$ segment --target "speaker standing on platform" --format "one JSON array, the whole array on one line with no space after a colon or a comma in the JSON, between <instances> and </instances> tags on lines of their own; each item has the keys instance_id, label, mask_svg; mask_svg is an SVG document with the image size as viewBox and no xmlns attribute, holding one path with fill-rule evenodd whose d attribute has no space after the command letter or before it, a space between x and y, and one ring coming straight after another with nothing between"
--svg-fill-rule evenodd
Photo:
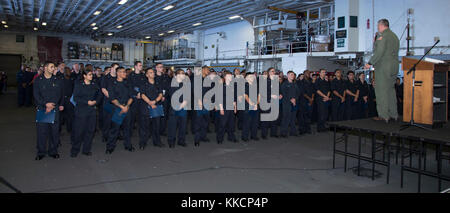
<instances>
[{"instance_id":1,"label":"speaker standing on platform","mask_svg":"<svg viewBox=\"0 0 450 213\"><path fill-rule=\"evenodd\" d=\"M374 48L374 53L368 64L365 65L365 69L369 69L373 64L375 71L375 83L376 81L375 89L377 101L377 111L379 117L375 117L374 120L384 120L387 124L390 119L398 120L396 93L394 87L399 68L399 61L398 57L399 47L399 38L389 29L389 21L385 19L378 20L378 35L375 41Z\"/></svg>"}]
</instances>

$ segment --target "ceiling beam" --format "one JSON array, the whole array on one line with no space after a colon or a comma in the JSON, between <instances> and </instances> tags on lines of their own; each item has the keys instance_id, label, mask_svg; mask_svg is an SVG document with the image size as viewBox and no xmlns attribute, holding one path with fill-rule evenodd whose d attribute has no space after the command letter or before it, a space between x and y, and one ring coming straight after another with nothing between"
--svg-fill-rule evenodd
<instances>
[{"instance_id":1,"label":"ceiling beam","mask_svg":"<svg viewBox=\"0 0 450 213\"><path fill-rule=\"evenodd\" d=\"M135 22L129 25L124 26L120 31L119 33L123 34L123 32L125 32L132 28L133 27L138 25L141 24L141 23L154 18L162 13L161 11L167 12L163 10L162 11L162 6L166 5L173 4L178 1L173 0L169 2L160 1L154 6L152 11L147 14L151 14L143 20L138 22ZM186 3L185 1L184 3ZM164 5L161 5L162 4Z\"/></svg>"},{"instance_id":2,"label":"ceiling beam","mask_svg":"<svg viewBox=\"0 0 450 213\"><path fill-rule=\"evenodd\" d=\"M180 7L170 13L166 13L165 15L159 16L163 13L167 11L161 10L160 12L156 13L152 16L148 17L142 21L145 24L139 23L134 23L133 25L129 26L120 33L125 34L127 34L132 33L130 34L136 33L136 32L145 28L149 28L153 31L155 31L155 27L158 27L159 23L163 23L165 21L160 19L162 19L166 18L170 19L172 14L172 16L176 15L176 11L177 12L181 10L181 13L186 13L185 9L188 7ZM195 10L195 12L200 13L203 11ZM148 20L152 20L151 21L146 23L144 22ZM195 5L195 3L194 3L190 5ZM162 31L160 31L156 33L160 33ZM137 28L134 26L138 26Z\"/></svg>"},{"instance_id":3,"label":"ceiling beam","mask_svg":"<svg viewBox=\"0 0 450 213\"><path fill-rule=\"evenodd\" d=\"M101 23L102 27L106 27L107 26L113 21L120 16L125 17L129 14L131 14L131 12L129 10L136 7L136 5L141 4L142 7L141 0L135 0L133 4L129 6L125 9L116 13L115 13L113 17L106 20L105 22ZM126 15L124 15L122 14L126 13ZM114 25L113 27L115 27Z\"/></svg>"},{"instance_id":4,"label":"ceiling beam","mask_svg":"<svg viewBox=\"0 0 450 213\"><path fill-rule=\"evenodd\" d=\"M48 21L52 20L52 18L54 13L55 7L56 9L57 0L53 0L50 8L49 15L47 19Z\"/></svg>"},{"instance_id":5,"label":"ceiling beam","mask_svg":"<svg viewBox=\"0 0 450 213\"><path fill-rule=\"evenodd\" d=\"M94 8L88 13L84 16L84 19L83 19L79 22L75 24L74 28L79 28L87 19L92 18L94 12L100 9L100 8L104 3L107 0L101 0L96 6L95 8ZM114 5L112 4L110 4L110 5L106 7L102 13L103 13L111 7Z\"/></svg>"},{"instance_id":6,"label":"ceiling beam","mask_svg":"<svg viewBox=\"0 0 450 213\"><path fill-rule=\"evenodd\" d=\"M70 23L67 24L66 23L65 28L67 28L71 29L73 25L82 15L86 15L86 10L96 1L90 0L83 8L82 10L77 13L77 16L71 19Z\"/></svg>"}]
</instances>

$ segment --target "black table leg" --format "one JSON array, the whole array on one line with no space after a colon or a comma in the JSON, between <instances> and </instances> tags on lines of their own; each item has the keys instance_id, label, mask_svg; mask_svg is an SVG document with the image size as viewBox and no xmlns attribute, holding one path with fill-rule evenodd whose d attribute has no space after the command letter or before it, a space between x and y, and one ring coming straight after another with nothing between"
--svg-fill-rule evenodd
<instances>
[{"instance_id":1,"label":"black table leg","mask_svg":"<svg viewBox=\"0 0 450 213\"><path fill-rule=\"evenodd\" d=\"M372 133L372 157L371 155L372 159L372 180L374 180L375 170L375 154L376 148L375 142L376 138L375 140L375 135L376 134Z\"/></svg>"},{"instance_id":2,"label":"black table leg","mask_svg":"<svg viewBox=\"0 0 450 213\"><path fill-rule=\"evenodd\" d=\"M334 126L334 130L333 143L333 169L335 168L335 164L336 152L336 138L337 126Z\"/></svg>"},{"instance_id":3,"label":"black table leg","mask_svg":"<svg viewBox=\"0 0 450 213\"><path fill-rule=\"evenodd\" d=\"M419 170L418 175L418 193L420 193L421 189L421 176L422 170L421 172L422 167L422 163L423 149L423 145L422 145L423 143L421 140L420 143L422 143L422 144L419 145L420 149L418 165L419 166L418 169Z\"/></svg>"},{"instance_id":4,"label":"black table leg","mask_svg":"<svg viewBox=\"0 0 450 213\"><path fill-rule=\"evenodd\" d=\"M347 170L347 159L348 149L347 151L348 143L348 134L347 130L348 132L347 128L345 131L344 140L345 147L344 148L345 155L344 156L344 172L348 171Z\"/></svg>"},{"instance_id":5,"label":"black table leg","mask_svg":"<svg viewBox=\"0 0 450 213\"><path fill-rule=\"evenodd\" d=\"M390 151L391 137L389 134L387 137L387 145L388 151L387 149L388 154L387 159L388 163L387 164L387 184L389 184L390 168Z\"/></svg>"},{"instance_id":6,"label":"black table leg","mask_svg":"<svg viewBox=\"0 0 450 213\"><path fill-rule=\"evenodd\" d=\"M359 135L358 133L358 176L360 176L360 172L361 158L361 134L362 134L361 131L358 131Z\"/></svg>"},{"instance_id":7,"label":"black table leg","mask_svg":"<svg viewBox=\"0 0 450 213\"><path fill-rule=\"evenodd\" d=\"M401 164L401 188L403 188L404 172L404 142L403 138L400 138L400 148Z\"/></svg>"}]
</instances>

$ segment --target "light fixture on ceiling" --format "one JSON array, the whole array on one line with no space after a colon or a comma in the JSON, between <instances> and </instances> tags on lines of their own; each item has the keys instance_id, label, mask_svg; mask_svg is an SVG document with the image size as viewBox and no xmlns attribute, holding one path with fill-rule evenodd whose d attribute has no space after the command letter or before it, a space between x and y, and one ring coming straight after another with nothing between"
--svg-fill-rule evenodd
<instances>
[{"instance_id":1,"label":"light fixture on ceiling","mask_svg":"<svg viewBox=\"0 0 450 213\"><path fill-rule=\"evenodd\" d=\"M171 33L176 32L174 30L170 30L166 33Z\"/></svg>"},{"instance_id":2,"label":"light fixture on ceiling","mask_svg":"<svg viewBox=\"0 0 450 213\"><path fill-rule=\"evenodd\" d=\"M102 12L99 10L96 11L92 14L95 15L95 16L100 14Z\"/></svg>"},{"instance_id":3,"label":"light fixture on ceiling","mask_svg":"<svg viewBox=\"0 0 450 213\"><path fill-rule=\"evenodd\" d=\"M98 29L98 27L94 27L91 29L96 30Z\"/></svg>"},{"instance_id":4,"label":"light fixture on ceiling","mask_svg":"<svg viewBox=\"0 0 450 213\"><path fill-rule=\"evenodd\" d=\"M175 7L173 5L169 5L165 7L164 6L163 10L167 10L166 11L171 9Z\"/></svg>"},{"instance_id":5,"label":"light fixture on ceiling","mask_svg":"<svg viewBox=\"0 0 450 213\"><path fill-rule=\"evenodd\" d=\"M97 23L93 23L90 25L94 27L96 24Z\"/></svg>"},{"instance_id":6,"label":"light fixture on ceiling","mask_svg":"<svg viewBox=\"0 0 450 213\"><path fill-rule=\"evenodd\" d=\"M36 31L39 29L36 27L34 27L33 30Z\"/></svg>"},{"instance_id":7,"label":"light fixture on ceiling","mask_svg":"<svg viewBox=\"0 0 450 213\"><path fill-rule=\"evenodd\" d=\"M120 0L118 4L121 5L125 4L128 0Z\"/></svg>"},{"instance_id":8,"label":"light fixture on ceiling","mask_svg":"<svg viewBox=\"0 0 450 213\"><path fill-rule=\"evenodd\" d=\"M120 25L115 28L119 29L123 27L124 26Z\"/></svg>"},{"instance_id":9,"label":"light fixture on ceiling","mask_svg":"<svg viewBox=\"0 0 450 213\"><path fill-rule=\"evenodd\" d=\"M34 18L35 23L36 22L39 22L40 19L38 18Z\"/></svg>"},{"instance_id":10,"label":"light fixture on ceiling","mask_svg":"<svg viewBox=\"0 0 450 213\"><path fill-rule=\"evenodd\" d=\"M238 15L233 16L229 17L229 19L233 19L240 18L242 17Z\"/></svg>"},{"instance_id":11,"label":"light fixture on ceiling","mask_svg":"<svg viewBox=\"0 0 450 213\"><path fill-rule=\"evenodd\" d=\"M109 33L106 35L111 36L113 35L113 33Z\"/></svg>"},{"instance_id":12,"label":"light fixture on ceiling","mask_svg":"<svg viewBox=\"0 0 450 213\"><path fill-rule=\"evenodd\" d=\"M202 24L203 23L199 22L192 25L193 26L198 26Z\"/></svg>"},{"instance_id":13,"label":"light fixture on ceiling","mask_svg":"<svg viewBox=\"0 0 450 213\"><path fill-rule=\"evenodd\" d=\"M146 36L145 39L150 39L152 37L150 36Z\"/></svg>"},{"instance_id":14,"label":"light fixture on ceiling","mask_svg":"<svg viewBox=\"0 0 450 213\"><path fill-rule=\"evenodd\" d=\"M159 36L163 36L164 34L165 33L160 33Z\"/></svg>"},{"instance_id":15,"label":"light fixture on ceiling","mask_svg":"<svg viewBox=\"0 0 450 213\"><path fill-rule=\"evenodd\" d=\"M6 28L10 27L8 25L4 25L5 29Z\"/></svg>"},{"instance_id":16,"label":"light fixture on ceiling","mask_svg":"<svg viewBox=\"0 0 450 213\"><path fill-rule=\"evenodd\" d=\"M45 26L48 24L46 22L42 22L42 25Z\"/></svg>"},{"instance_id":17,"label":"light fixture on ceiling","mask_svg":"<svg viewBox=\"0 0 450 213\"><path fill-rule=\"evenodd\" d=\"M2 24L7 24L7 22L5 21L1 21Z\"/></svg>"}]
</instances>

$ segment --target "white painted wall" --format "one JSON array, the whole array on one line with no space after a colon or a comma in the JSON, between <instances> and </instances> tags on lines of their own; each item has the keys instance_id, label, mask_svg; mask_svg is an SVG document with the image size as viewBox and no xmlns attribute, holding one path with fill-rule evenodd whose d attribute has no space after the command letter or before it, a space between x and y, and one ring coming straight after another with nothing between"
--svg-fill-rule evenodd
<instances>
[{"instance_id":1,"label":"white painted wall","mask_svg":"<svg viewBox=\"0 0 450 213\"><path fill-rule=\"evenodd\" d=\"M360 0L359 24L360 28L359 35L359 51L372 51L374 34L377 31L376 26L377 21L382 18L387 18L390 22L391 30L400 38L407 24L407 9L411 7L414 11L412 17L412 28L411 34L413 39L410 43L412 47L431 47L434 43L434 37L439 37L441 41L437 46L446 46L450 45L450 19L448 14L450 11L450 0L429 0L425 1L421 0ZM406 48L406 31L400 43L401 48ZM450 52L441 48L431 54L440 54L442 50L444 54L449 54ZM423 54L423 48L414 50L416 55ZM406 49L400 50L400 55L405 55ZM370 29L366 28L368 18L370 21Z\"/></svg>"},{"instance_id":2,"label":"white painted wall","mask_svg":"<svg viewBox=\"0 0 450 213\"><path fill-rule=\"evenodd\" d=\"M204 39L202 47L203 51L203 60L212 60L216 58L216 48L219 47L219 58L225 58L242 57L246 55L246 42L254 43L254 33L252 25L246 21L230 24L206 30L203 33ZM220 37L217 33L220 32L225 32L225 38ZM213 44L215 47L211 48ZM206 45L208 48L204 49Z\"/></svg>"}]
</instances>

